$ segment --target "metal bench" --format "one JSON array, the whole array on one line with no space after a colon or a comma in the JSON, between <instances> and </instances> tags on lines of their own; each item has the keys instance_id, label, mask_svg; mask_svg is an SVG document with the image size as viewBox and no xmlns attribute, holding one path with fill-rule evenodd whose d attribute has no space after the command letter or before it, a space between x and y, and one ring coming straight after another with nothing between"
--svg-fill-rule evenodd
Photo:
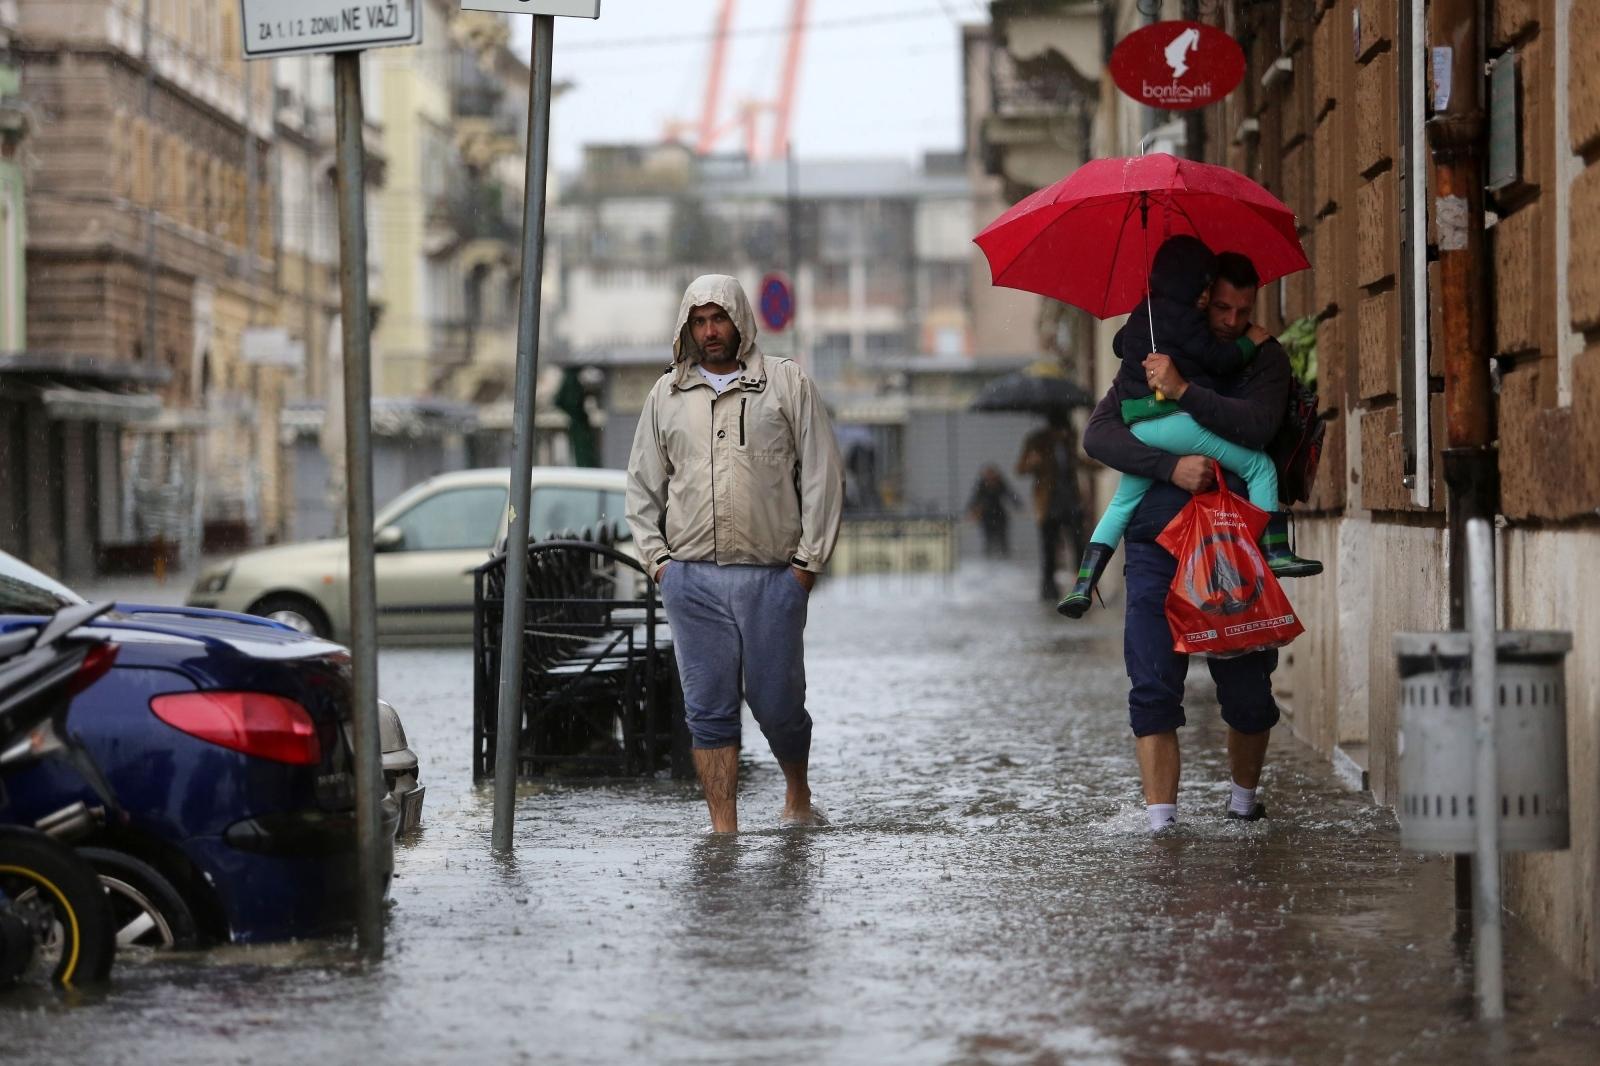
<instances>
[{"instance_id":1,"label":"metal bench","mask_svg":"<svg viewBox=\"0 0 1600 1066\"><path fill-rule=\"evenodd\" d=\"M670 635L654 583L635 559L609 545L606 531L594 540L585 532L529 545L520 724L517 746L517 775L638 776L670 769L676 778L693 775L688 736ZM473 774L476 781L493 776L507 557L502 551L475 570Z\"/></svg>"}]
</instances>

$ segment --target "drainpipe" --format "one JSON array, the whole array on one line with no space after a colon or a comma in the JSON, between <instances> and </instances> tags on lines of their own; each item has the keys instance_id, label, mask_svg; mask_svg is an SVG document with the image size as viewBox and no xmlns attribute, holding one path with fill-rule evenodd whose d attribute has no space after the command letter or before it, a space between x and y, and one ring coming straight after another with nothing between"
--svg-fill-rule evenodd
<instances>
[{"instance_id":1,"label":"drainpipe","mask_svg":"<svg viewBox=\"0 0 1600 1066\"><path fill-rule=\"evenodd\" d=\"M1483 44L1479 0L1432 0L1428 9L1427 40L1430 102L1433 112L1427 131L1432 154L1439 265L1439 339L1444 365L1445 439L1442 453L1448 524L1449 625L1452 630L1466 629L1467 565L1466 528L1472 518L1493 522L1498 503L1497 465L1494 451L1485 258L1483 149ZM1458 908L1470 910L1472 887L1470 858L1456 857L1456 899Z\"/></svg>"},{"instance_id":2,"label":"drainpipe","mask_svg":"<svg viewBox=\"0 0 1600 1066\"><path fill-rule=\"evenodd\" d=\"M143 358L152 365L159 365L157 321L158 301L157 224L156 213L160 198L161 181L158 172L157 132L154 117L154 102L156 71L153 50L153 0L144 0L141 13L141 58L145 64L142 109L147 134L146 155L148 205L144 213L145 227L145 246L143 265L146 273L145 314L143 348ZM191 395L175 398L178 405L197 400L193 393L199 383L191 383Z\"/></svg>"},{"instance_id":3,"label":"drainpipe","mask_svg":"<svg viewBox=\"0 0 1600 1066\"><path fill-rule=\"evenodd\" d=\"M1183 119L1185 134L1185 157L1192 160L1204 161L1207 147L1207 132L1204 118L1205 108L1195 108L1184 112ZM1181 11L1183 19L1187 21L1200 21L1199 0L1183 0Z\"/></svg>"}]
</instances>

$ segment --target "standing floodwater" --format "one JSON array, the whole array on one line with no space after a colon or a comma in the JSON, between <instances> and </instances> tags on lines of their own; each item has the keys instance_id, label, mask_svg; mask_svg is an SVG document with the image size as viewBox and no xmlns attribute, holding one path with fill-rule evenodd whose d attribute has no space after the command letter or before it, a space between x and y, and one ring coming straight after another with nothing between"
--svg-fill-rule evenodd
<instances>
[{"instance_id":1,"label":"standing floodwater","mask_svg":"<svg viewBox=\"0 0 1600 1066\"><path fill-rule=\"evenodd\" d=\"M705 807L693 785L669 782L526 786L520 797L515 858L491 856L489 794L470 787L470 657L467 649L385 649L380 690L401 709L429 791L424 830L399 853L385 962L366 968L327 944L224 950L173 959L124 958L111 991L80 1000L0 1000L0 1060L10 1063L682 1062L773 1063L1356 1063L1593 1062L1600 1043L1600 997L1584 990L1512 923L1507 930L1508 1026L1493 1040L1471 1021L1470 944L1455 941L1448 864L1400 852L1393 815L1338 787L1325 764L1278 729L1262 795L1273 816L1262 823L1227 822L1221 729L1211 704L1193 702L1186 732L1182 829L1168 839L1149 838L1126 730L1120 632L1110 611L1099 626L1063 624L1014 571L980 569L946 583L843 581L818 588L807 633L815 795L834 823L819 830L777 830L783 778L748 722L738 838L705 837Z\"/></svg>"}]
</instances>

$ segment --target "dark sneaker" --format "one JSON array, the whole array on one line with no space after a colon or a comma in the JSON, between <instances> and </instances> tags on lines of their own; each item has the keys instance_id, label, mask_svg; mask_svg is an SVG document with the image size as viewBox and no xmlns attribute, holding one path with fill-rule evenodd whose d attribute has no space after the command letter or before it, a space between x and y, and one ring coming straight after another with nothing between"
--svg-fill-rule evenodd
<instances>
[{"instance_id":1,"label":"dark sneaker","mask_svg":"<svg viewBox=\"0 0 1600 1066\"><path fill-rule=\"evenodd\" d=\"M1225 818L1230 820L1256 821L1265 818L1267 813L1263 803L1256 802L1249 813L1241 815L1228 808L1225 812Z\"/></svg>"}]
</instances>

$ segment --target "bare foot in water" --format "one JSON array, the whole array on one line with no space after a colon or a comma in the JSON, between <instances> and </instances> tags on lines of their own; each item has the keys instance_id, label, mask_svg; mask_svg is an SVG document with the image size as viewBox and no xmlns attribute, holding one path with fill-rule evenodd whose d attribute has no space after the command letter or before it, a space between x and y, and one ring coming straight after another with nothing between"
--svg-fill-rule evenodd
<instances>
[{"instance_id":1,"label":"bare foot in water","mask_svg":"<svg viewBox=\"0 0 1600 1066\"><path fill-rule=\"evenodd\" d=\"M821 809L808 802L796 807L786 806L783 811L780 823L783 828L806 827L817 827L829 825L828 821Z\"/></svg>"}]
</instances>

